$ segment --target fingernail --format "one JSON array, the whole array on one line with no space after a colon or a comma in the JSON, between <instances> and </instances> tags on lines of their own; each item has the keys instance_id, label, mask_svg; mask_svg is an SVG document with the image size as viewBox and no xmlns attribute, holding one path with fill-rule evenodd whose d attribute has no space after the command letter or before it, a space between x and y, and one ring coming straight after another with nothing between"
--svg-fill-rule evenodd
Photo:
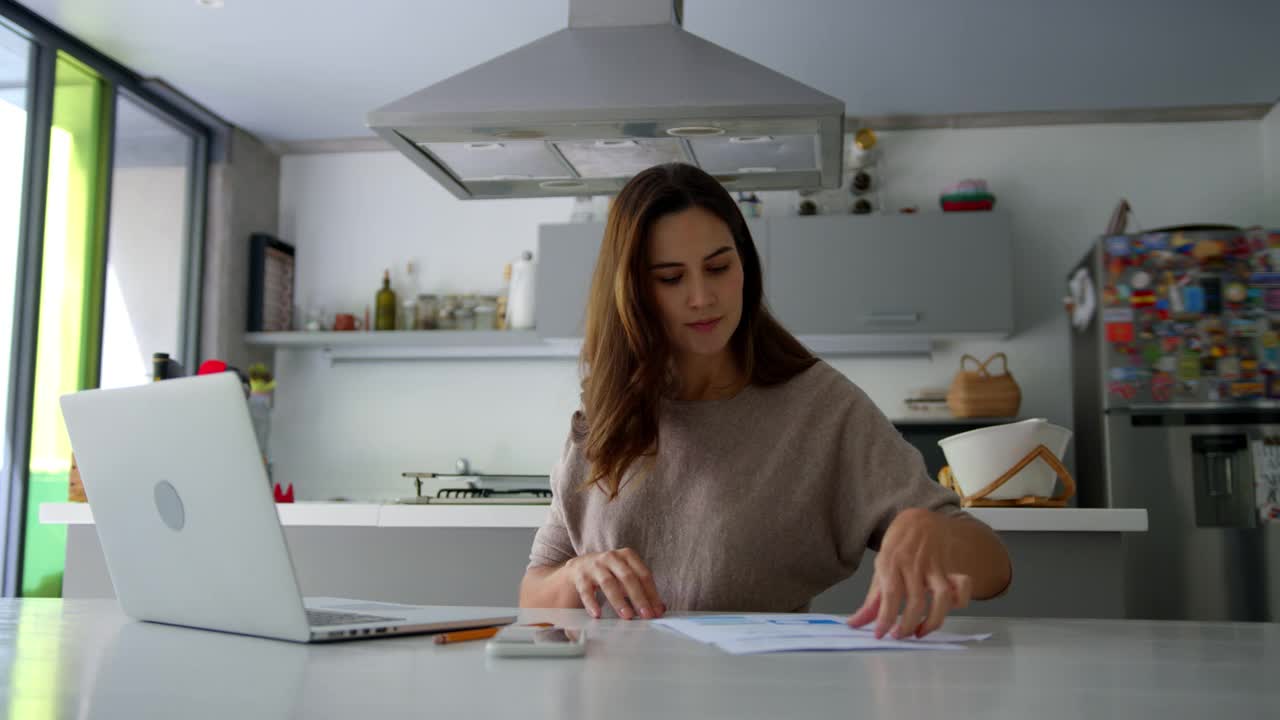
<instances>
[{"instance_id":1,"label":"fingernail","mask_svg":"<svg viewBox=\"0 0 1280 720\"><path fill-rule=\"evenodd\" d=\"M653 616L653 612L649 608L645 607L640 609L640 615L646 619L651 619Z\"/></svg>"},{"instance_id":2,"label":"fingernail","mask_svg":"<svg viewBox=\"0 0 1280 720\"><path fill-rule=\"evenodd\" d=\"M632 614L629 608L625 608L618 611L618 613L622 618L628 620L632 618Z\"/></svg>"}]
</instances>

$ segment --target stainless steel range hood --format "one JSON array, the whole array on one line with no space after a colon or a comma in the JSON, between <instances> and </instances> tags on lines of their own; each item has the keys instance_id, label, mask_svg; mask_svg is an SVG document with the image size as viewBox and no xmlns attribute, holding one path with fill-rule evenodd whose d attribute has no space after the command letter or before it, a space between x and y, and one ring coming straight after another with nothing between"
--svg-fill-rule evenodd
<instances>
[{"instance_id":1,"label":"stainless steel range hood","mask_svg":"<svg viewBox=\"0 0 1280 720\"><path fill-rule=\"evenodd\" d=\"M570 0L570 26L368 113L367 125L458 197L465 199L536 197L616 193L636 172L659 162L682 161L696 164L720 179L729 190L797 189L840 185L844 103L679 28L680 4L667 0Z\"/></svg>"}]
</instances>

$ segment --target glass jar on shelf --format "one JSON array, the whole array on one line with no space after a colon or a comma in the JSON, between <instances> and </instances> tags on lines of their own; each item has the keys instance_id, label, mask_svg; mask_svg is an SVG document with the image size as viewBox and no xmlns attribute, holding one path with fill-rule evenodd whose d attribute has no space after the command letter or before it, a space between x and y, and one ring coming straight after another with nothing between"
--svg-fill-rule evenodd
<instances>
[{"instance_id":1,"label":"glass jar on shelf","mask_svg":"<svg viewBox=\"0 0 1280 720\"><path fill-rule=\"evenodd\" d=\"M420 294L417 298L417 329L422 330L431 330L436 328L438 303L436 295L431 294Z\"/></svg>"},{"instance_id":2,"label":"glass jar on shelf","mask_svg":"<svg viewBox=\"0 0 1280 720\"><path fill-rule=\"evenodd\" d=\"M493 330L497 329L497 306L495 297L482 297L474 308L475 330Z\"/></svg>"},{"instance_id":3,"label":"glass jar on shelf","mask_svg":"<svg viewBox=\"0 0 1280 720\"><path fill-rule=\"evenodd\" d=\"M455 295L445 295L441 299L437 307L436 318L436 329L443 330L452 330L456 328L454 314L458 306L458 297Z\"/></svg>"},{"instance_id":4,"label":"glass jar on shelf","mask_svg":"<svg viewBox=\"0 0 1280 720\"><path fill-rule=\"evenodd\" d=\"M460 296L458 306L455 310L455 321L456 329L461 330L475 330L475 309L478 303L477 295L470 293Z\"/></svg>"},{"instance_id":5,"label":"glass jar on shelf","mask_svg":"<svg viewBox=\"0 0 1280 720\"><path fill-rule=\"evenodd\" d=\"M411 331L417 329L418 314L418 306L415 298L405 298L401 303L399 317L396 324L396 330Z\"/></svg>"}]
</instances>

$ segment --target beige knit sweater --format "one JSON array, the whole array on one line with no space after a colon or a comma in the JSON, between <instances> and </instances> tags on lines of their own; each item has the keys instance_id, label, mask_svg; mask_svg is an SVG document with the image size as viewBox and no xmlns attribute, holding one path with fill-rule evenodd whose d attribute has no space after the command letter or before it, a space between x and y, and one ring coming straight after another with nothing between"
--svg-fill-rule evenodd
<instances>
[{"instance_id":1,"label":"beige knit sweater","mask_svg":"<svg viewBox=\"0 0 1280 720\"><path fill-rule=\"evenodd\" d=\"M621 494L613 502L597 487L582 489L589 465L582 452L581 416L576 416L562 456L551 476L553 499L547 523L536 533L529 566L557 566L578 555L622 548L634 549L653 572L658 590L669 610L762 611L784 612L805 610L813 597L855 572L866 547L876 550L894 516L912 506L959 514L958 497L929 478L919 452L909 445L860 388L822 361L779 387L749 386L730 399L664 402L660 412L658 450L650 475L627 474Z\"/></svg>"}]
</instances>

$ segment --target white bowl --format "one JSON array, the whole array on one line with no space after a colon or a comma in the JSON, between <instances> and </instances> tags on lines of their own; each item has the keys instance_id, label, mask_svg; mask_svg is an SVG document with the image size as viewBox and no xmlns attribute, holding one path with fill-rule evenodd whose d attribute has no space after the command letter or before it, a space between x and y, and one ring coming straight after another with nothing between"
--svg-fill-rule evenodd
<instances>
[{"instance_id":1,"label":"white bowl","mask_svg":"<svg viewBox=\"0 0 1280 720\"><path fill-rule=\"evenodd\" d=\"M1070 430L1050 423L1041 417L1027 420L969 431L938 440L957 485L965 496L973 495L1005 473L1039 445L1043 444L1061 460L1072 435ZM987 499L1015 499L1027 496L1052 497L1057 476L1053 469L1042 460L1037 459L989 495Z\"/></svg>"}]
</instances>

